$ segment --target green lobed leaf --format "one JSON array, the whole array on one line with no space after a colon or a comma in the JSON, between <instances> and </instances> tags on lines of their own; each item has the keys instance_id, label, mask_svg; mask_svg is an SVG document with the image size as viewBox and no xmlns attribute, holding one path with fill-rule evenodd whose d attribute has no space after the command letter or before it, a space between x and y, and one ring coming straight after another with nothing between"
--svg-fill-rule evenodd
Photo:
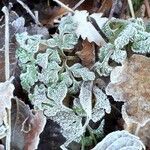
<instances>
[{"instance_id":1,"label":"green lobed leaf","mask_svg":"<svg viewBox=\"0 0 150 150\"><path fill-rule=\"evenodd\" d=\"M111 111L111 106L106 94L102 92L103 91L96 86L94 86L93 89L93 93L95 97L96 101L93 109L92 116L92 120L95 122L99 121L105 114L105 112L108 113L112 112Z\"/></svg>"},{"instance_id":2,"label":"green lobed leaf","mask_svg":"<svg viewBox=\"0 0 150 150\"><path fill-rule=\"evenodd\" d=\"M47 96L54 101L59 105L63 105L63 101L67 94L68 90L68 89L65 83L64 82L60 82L56 84L52 84L52 85L48 87L48 91Z\"/></svg>"},{"instance_id":3,"label":"green lobed leaf","mask_svg":"<svg viewBox=\"0 0 150 150\"><path fill-rule=\"evenodd\" d=\"M87 81L91 80L91 81L95 79L95 75L94 72L91 71L87 68L82 66L81 64L77 63L75 64L74 65L70 67L70 70L76 78L81 78L85 81Z\"/></svg>"},{"instance_id":4,"label":"green lobed leaf","mask_svg":"<svg viewBox=\"0 0 150 150\"><path fill-rule=\"evenodd\" d=\"M47 64L47 68L42 68L42 69L41 73L38 73L38 77L39 81L43 82L45 85L48 85L50 82L51 84L57 82L59 78L58 73L61 69L61 67L54 61L51 62Z\"/></svg>"},{"instance_id":5,"label":"green lobed leaf","mask_svg":"<svg viewBox=\"0 0 150 150\"><path fill-rule=\"evenodd\" d=\"M81 86L80 95L79 94L80 103L83 109L86 113L88 118L91 119L92 117L92 90L93 82L91 81L84 81Z\"/></svg>"},{"instance_id":6,"label":"green lobed leaf","mask_svg":"<svg viewBox=\"0 0 150 150\"><path fill-rule=\"evenodd\" d=\"M27 66L26 72L25 72L20 75L21 83L22 87L27 91L31 90L30 89L35 83L36 82L38 81L38 74L37 67L33 64L29 64L25 65Z\"/></svg>"}]
</instances>

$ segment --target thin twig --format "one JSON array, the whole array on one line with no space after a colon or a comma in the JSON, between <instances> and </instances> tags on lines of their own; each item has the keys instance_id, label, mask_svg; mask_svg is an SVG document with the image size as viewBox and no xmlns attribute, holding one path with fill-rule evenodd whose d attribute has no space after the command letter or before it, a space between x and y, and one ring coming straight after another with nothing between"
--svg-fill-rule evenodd
<instances>
[{"instance_id":1,"label":"thin twig","mask_svg":"<svg viewBox=\"0 0 150 150\"><path fill-rule=\"evenodd\" d=\"M73 10L77 9L85 0L81 0L71 9Z\"/></svg>"},{"instance_id":2,"label":"thin twig","mask_svg":"<svg viewBox=\"0 0 150 150\"><path fill-rule=\"evenodd\" d=\"M144 0L145 5L147 10L148 17L150 18L150 5L148 0Z\"/></svg>"},{"instance_id":3,"label":"thin twig","mask_svg":"<svg viewBox=\"0 0 150 150\"><path fill-rule=\"evenodd\" d=\"M9 63L9 11L5 5L2 9L3 13L4 11L5 17L5 79L8 80L10 76Z\"/></svg>"},{"instance_id":4,"label":"thin twig","mask_svg":"<svg viewBox=\"0 0 150 150\"><path fill-rule=\"evenodd\" d=\"M9 64L10 66L9 59L9 11L7 7L5 5L2 9L3 13L4 11L5 17L5 79L8 80L10 76L10 68ZM11 148L10 149L11 139L11 109L7 109L8 121L9 127L7 131L6 140L6 150L10 150Z\"/></svg>"},{"instance_id":5,"label":"thin twig","mask_svg":"<svg viewBox=\"0 0 150 150\"><path fill-rule=\"evenodd\" d=\"M132 17L135 18L135 15L133 7L132 0L128 0L128 3L131 14Z\"/></svg>"},{"instance_id":6,"label":"thin twig","mask_svg":"<svg viewBox=\"0 0 150 150\"><path fill-rule=\"evenodd\" d=\"M70 8L66 5L60 1L58 0L52 0L54 1L67 10L73 13L74 13L74 10Z\"/></svg>"},{"instance_id":7,"label":"thin twig","mask_svg":"<svg viewBox=\"0 0 150 150\"><path fill-rule=\"evenodd\" d=\"M28 6L24 3L22 2L24 1L18 0L16 1L27 11L34 20L36 24L41 25L42 25L39 21L39 19L38 21L35 15L34 15Z\"/></svg>"}]
</instances>

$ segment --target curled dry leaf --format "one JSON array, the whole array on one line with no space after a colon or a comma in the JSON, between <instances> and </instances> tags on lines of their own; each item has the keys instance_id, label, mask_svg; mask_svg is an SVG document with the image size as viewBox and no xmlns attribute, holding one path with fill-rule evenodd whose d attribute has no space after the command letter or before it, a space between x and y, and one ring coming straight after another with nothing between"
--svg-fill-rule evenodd
<instances>
[{"instance_id":1,"label":"curled dry leaf","mask_svg":"<svg viewBox=\"0 0 150 150\"><path fill-rule=\"evenodd\" d=\"M95 61L95 50L94 43L92 43L88 42L87 38L86 40L84 40L82 44L83 48L82 50L77 52L76 54L78 55L82 62L83 66L90 68L90 67L94 65Z\"/></svg>"},{"instance_id":2,"label":"curled dry leaf","mask_svg":"<svg viewBox=\"0 0 150 150\"><path fill-rule=\"evenodd\" d=\"M109 96L111 94L115 101L121 101L125 102L122 113L125 120L126 122L127 120L131 122L138 123L142 126L144 126L150 119L150 58L144 56L138 55L133 55L129 60L125 61L123 65L115 68L111 73L111 81L106 88L106 92Z\"/></svg>"},{"instance_id":3,"label":"curled dry leaf","mask_svg":"<svg viewBox=\"0 0 150 150\"><path fill-rule=\"evenodd\" d=\"M13 98L14 85L12 84L11 83L11 82L13 78L11 78L11 79L5 82L1 82L0 85L0 139L6 136L6 131L9 127L8 125L8 121L7 119L8 117L6 109L11 109L11 98Z\"/></svg>"},{"instance_id":4,"label":"curled dry leaf","mask_svg":"<svg viewBox=\"0 0 150 150\"><path fill-rule=\"evenodd\" d=\"M46 123L46 119L44 115L40 111L32 112L28 106L23 102L16 98L12 100L12 115L11 113L12 119L11 123L12 125L12 130L11 145L11 149L28 150L32 150L37 149L37 148L39 141L39 136L41 132L42 132Z\"/></svg>"}]
</instances>

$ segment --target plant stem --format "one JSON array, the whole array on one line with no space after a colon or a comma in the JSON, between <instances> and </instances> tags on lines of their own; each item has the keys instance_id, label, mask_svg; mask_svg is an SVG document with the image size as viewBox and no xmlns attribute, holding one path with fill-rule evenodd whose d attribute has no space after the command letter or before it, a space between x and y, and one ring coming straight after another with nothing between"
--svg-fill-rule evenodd
<instances>
[{"instance_id":1,"label":"plant stem","mask_svg":"<svg viewBox=\"0 0 150 150\"><path fill-rule=\"evenodd\" d=\"M73 10L77 9L85 0L81 0L71 9Z\"/></svg>"},{"instance_id":2,"label":"plant stem","mask_svg":"<svg viewBox=\"0 0 150 150\"><path fill-rule=\"evenodd\" d=\"M97 144L97 141L93 132L92 133L92 128L88 125L87 124L87 128L93 140L95 145Z\"/></svg>"},{"instance_id":3,"label":"plant stem","mask_svg":"<svg viewBox=\"0 0 150 150\"><path fill-rule=\"evenodd\" d=\"M128 3L131 14L132 17L135 18L135 15L133 7L132 0L128 0Z\"/></svg>"},{"instance_id":4,"label":"plant stem","mask_svg":"<svg viewBox=\"0 0 150 150\"><path fill-rule=\"evenodd\" d=\"M9 64L10 66L9 57L9 11L7 7L5 5L2 9L3 13L4 11L5 17L5 79L8 80L10 76L10 68ZM8 124L9 126L6 137L6 150L10 150L11 138L11 108L6 110L7 112Z\"/></svg>"},{"instance_id":5,"label":"plant stem","mask_svg":"<svg viewBox=\"0 0 150 150\"><path fill-rule=\"evenodd\" d=\"M84 135L82 138L82 143L81 150L85 150L85 146L84 139Z\"/></svg>"},{"instance_id":6,"label":"plant stem","mask_svg":"<svg viewBox=\"0 0 150 150\"><path fill-rule=\"evenodd\" d=\"M58 0L52 0L54 1L67 10L73 13L74 13L74 11L66 5L60 1Z\"/></svg>"}]
</instances>

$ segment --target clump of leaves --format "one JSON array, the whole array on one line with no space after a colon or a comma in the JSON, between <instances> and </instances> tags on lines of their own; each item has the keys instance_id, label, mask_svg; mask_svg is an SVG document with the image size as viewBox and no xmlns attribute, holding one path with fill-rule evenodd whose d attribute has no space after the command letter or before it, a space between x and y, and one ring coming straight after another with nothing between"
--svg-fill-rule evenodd
<instances>
[{"instance_id":1,"label":"clump of leaves","mask_svg":"<svg viewBox=\"0 0 150 150\"><path fill-rule=\"evenodd\" d=\"M109 76L113 68L119 64L122 64L126 59L129 56L133 53L138 53L143 54L150 53L150 33L147 32L143 20L139 18L135 19L130 19L126 20L116 19L113 18L104 25L102 29L109 41L108 43L99 49L99 56L98 54L99 59L95 64L93 68L100 76Z\"/></svg>"},{"instance_id":2,"label":"clump of leaves","mask_svg":"<svg viewBox=\"0 0 150 150\"><path fill-rule=\"evenodd\" d=\"M76 60L76 56L72 55L74 47L78 42L78 36L76 35L76 31L78 24L74 22L72 16L67 16L62 19L58 28L59 32L54 34L51 39L46 40L42 39L42 35L35 35L31 36L26 33L18 34L17 33L16 38L20 46L17 50L17 56L19 60L19 65L21 69L21 73L20 78L23 89L27 91L30 99L35 109L39 109L43 111L46 116L56 122L59 123L62 128L62 133L67 141L61 147L63 150L67 146L73 141L80 142L84 134L89 126L89 121L91 120L94 122L101 120L105 113L110 113L111 109L109 101L105 93L97 86L93 82L96 78L95 73L88 68L83 66ZM101 130L96 130L95 132L96 134ZM94 132L94 130L90 130L90 132Z\"/></svg>"}]
</instances>

